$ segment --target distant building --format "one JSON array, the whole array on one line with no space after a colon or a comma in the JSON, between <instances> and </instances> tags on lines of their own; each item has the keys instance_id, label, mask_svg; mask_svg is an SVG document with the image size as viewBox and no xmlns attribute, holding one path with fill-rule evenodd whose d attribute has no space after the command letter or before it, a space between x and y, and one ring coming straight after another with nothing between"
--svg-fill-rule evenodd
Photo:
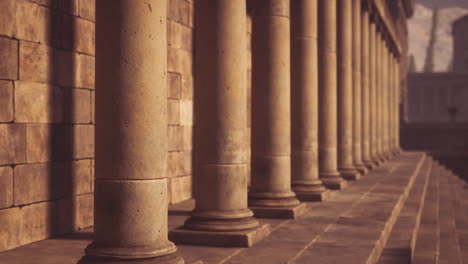
<instances>
[{"instance_id":1,"label":"distant building","mask_svg":"<svg viewBox=\"0 0 468 264\"><path fill-rule=\"evenodd\" d=\"M454 44L453 71L455 72L464 73L468 73L468 15L462 17L454 22L452 28L452 32L454 40Z\"/></svg>"}]
</instances>

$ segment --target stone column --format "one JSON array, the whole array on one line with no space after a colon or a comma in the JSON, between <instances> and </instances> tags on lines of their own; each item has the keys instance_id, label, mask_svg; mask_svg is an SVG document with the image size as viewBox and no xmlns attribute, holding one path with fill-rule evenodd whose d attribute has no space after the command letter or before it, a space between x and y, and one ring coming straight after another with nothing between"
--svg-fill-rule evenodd
<instances>
[{"instance_id":1,"label":"stone column","mask_svg":"<svg viewBox=\"0 0 468 264\"><path fill-rule=\"evenodd\" d=\"M401 85L400 72L400 57L397 56L395 60L395 74L396 104L397 104L395 113L396 119L396 125L395 129L396 135L395 141L396 146L397 154L401 153L400 140L400 112L401 92L401 88L400 83Z\"/></svg>"},{"instance_id":2,"label":"stone column","mask_svg":"<svg viewBox=\"0 0 468 264\"><path fill-rule=\"evenodd\" d=\"M387 38L385 33L383 34L384 38L382 40L382 101L381 99L382 105L382 154L385 160L388 160L390 157L388 150L389 128L388 124L389 120L388 112L389 98L390 100L389 90L390 84L389 86L388 71L388 63L387 42Z\"/></svg>"},{"instance_id":3,"label":"stone column","mask_svg":"<svg viewBox=\"0 0 468 264\"><path fill-rule=\"evenodd\" d=\"M247 101L246 42L246 0L198 0L196 6L196 26L204 30L197 30L195 38L195 70L195 112L194 143L195 148L194 185L195 208L183 227L170 233L170 238L177 243L197 244L215 246L250 246L268 234L268 226L261 226L253 217L253 212L248 208L247 197Z\"/></svg>"},{"instance_id":4,"label":"stone column","mask_svg":"<svg viewBox=\"0 0 468 264\"><path fill-rule=\"evenodd\" d=\"M290 89L291 85L290 78L290 0L253 0L252 5L252 121L251 188L249 194L249 205L257 217L294 218L304 212L305 204L300 204L291 188L291 114Z\"/></svg>"},{"instance_id":5,"label":"stone column","mask_svg":"<svg viewBox=\"0 0 468 264\"><path fill-rule=\"evenodd\" d=\"M317 0L295 0L291 2L291 49L292 59L291 68L292 130L292 154L291 158L292 166L292 187L299 199L303 200L322 201L328 196L329 192L324 187L319 177L318 160L318 86L317 25Z\"/></svg>"},{"instance_id":6,"label":"stone column","mask_svg":"<svg viewBox=\"0 0 468 264\"><path fill-rule=\"evenodd\" d=\"M338 117L338 167L341 177L348 180L357 180L361 176L354 166L353 159L353 115L353 70L352 65L353 53L352 55L353 47L352 3L348 0L337 0L337 83Z\"/></svg>"},{"instance_id":7,"label":"stone column","mask_svg":"<svg viewBox=\"0 0 468 264\"><path fill-rule=\"evenodd\" d=\"M337 11L336 0L318 0L318 55L320 68L318 66L319 80L319 175L326 187L332 189L343 189L347 184L338 172L337 149L337 61L336 57L337 35Z\"/></svg>"},{"instance_id":8,"label":"stone column","mask_svg":"<svg viewBox=\"0 0 468 264\"><path fill-rule=\"evenodd\" d=\"M167 147L167 125L166 106L167 102L166 79L166 0L150 0L143 4L135 4L133 0L98 0L96 4L96 81L95 172L94 213L94 241L85 249L86 255L79 263L183 263L182 259L175 254L176 246L168 240L167 192L166 165Z\"/></svg>"},{"instance_id":9,"label":"stone column","mask_svg":"<svg viewBox=\"0 0 468 264\"><path fill-rule=\"evenodd\" d=\"M377 70L376 66L377 58L377 31L375 14L373 14L371 18L370 29L369 31L370 33L369 49L370 53L370 93L371 109L370 111L371 115L370 119L370 123L371 145L370 143L371 157L375 167L381 164L380 160L378 156L378 142L377 119L378 118L377 111L378 104L377 101L378 98L377 93Z\"/></svg>"},{"instance_id":10,"label":"stone column","mask_svg":"<svg viewBox=\"0 0 468 264\"><path fill-rule=\"evenodd\" d=\"M371 113L371 104L370 91L371 87L370 82L370 52L369 54L370 45L369 47L370 36L369 32L370 26L369 7L364 5L361 14L361 25L362 29L361 36L361 64L362 96L362 158L363 162L368 169L373 169L374 165L371 158L371 151L370 147L371 137L371 126L370 128L371 120L370 121Z\"/></svg>"},{"instance_id":11,"label":"stone column","mask_svg":"<svg viewBox=\"0 0 468 264\"><path fill-rule=\"evenodd\" d=\"M383 86L383 60L382 56L383 52L382 31L382 26L380 23L377 28L376 39L376 100L377 104L376 109L376 113L377 113L376 117L377 129L376 127L377 135L377 157L381 163L385 161L383 154L383 98L384 100L383 91L384 91Z\"/></svg>"},{"instance_id":12,"label":"stone column","mask_svg":"<svg viewBox=\"0 0 468 264\"><path fill-rule=\"evenodd\" d=\"M362 112L364 101L363 102L362 73L362 64L361 51L362 47L361 24L361 15L362 11L361 6L361 1L352 1L352 55L353 83L352 87L353 93L352 99L353 103L353 162L356 169L363 175L367 173L367 169L363 162L362 156L363 142L363 121Z\"/></svg>"},{"instance_id":13,"label":"stone column","mask_svg":"<svg viewBox=\"0 0 468 264\"><path fill-rule=\"evenodd\" d=\"M389 119L390 117L389 126L389 131L390 135L389 142L389 150L391 154L392 158L396 153L395 152L395 148L394 144L395 140L395 114L394 114L396 110L395 77L394 60L393 53L393 45L392 45L390 50L389 51L389 61L388 65L389 69L389 88L390 98L389 103L390 101L389 110Z\"/></svg>"}]
</instances>

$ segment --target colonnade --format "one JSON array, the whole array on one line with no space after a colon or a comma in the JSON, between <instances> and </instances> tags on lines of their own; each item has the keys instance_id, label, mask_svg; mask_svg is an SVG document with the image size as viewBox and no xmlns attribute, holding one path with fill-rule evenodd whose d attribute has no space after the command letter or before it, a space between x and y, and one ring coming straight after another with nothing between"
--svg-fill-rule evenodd
<instances>
[{"instance_id":1,"label":"colonnade","mask_svg":"<svg viewBox=\"0 0 468 264\"><path fill-rule=\"evenodd\" d=\"M195 59L194 187L195 209L182 227L172 231L169 236L174 242L218 246L250 246L269 235L269 226L257 222L256 217L295 218L305 211L304 201L318 201L326 199L329 189L345 189L348 180L356 180L399 152L398 136L399 52L390 34L371 1L327 0L252 0L252 129L252 142L248 142L247 112L246 33L247 4L245 0L196 0ZM96 129L95 238L80 263L121 263L125 261L138 263L183 263L173 243L169 241L167 224L166 133L166 0L148 0L137 3L133 0L96 0ZM247 187L248 171L247 151L251 148L251 187Z\"/></svg>"}]
</instances>

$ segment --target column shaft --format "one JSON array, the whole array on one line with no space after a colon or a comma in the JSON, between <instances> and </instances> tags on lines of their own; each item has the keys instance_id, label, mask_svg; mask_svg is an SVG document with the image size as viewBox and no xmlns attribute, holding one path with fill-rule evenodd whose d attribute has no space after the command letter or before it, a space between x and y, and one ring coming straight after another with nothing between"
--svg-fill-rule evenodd
<instances>
[{"instance_id":1,"label":"column shaft","mask_svg":"<svg viewBox=\"0 0 468 264\"><path fill-rule=\"evenodd\" d=\"M247 101L246 50L239 47L246 47L246 0L198 0L196 6L196 26L204 30L197 30L195 38L195 70L195 94L194 98L195 112L194 143L195 148L194 185L195 208L183 228L171 232L171 237L175 242L216 246L250 246L250 242L244 244L235 242L237 237L249 238L243 231L254 231L260 228L258 221L253 218L253 212L248 208L247 197ZM213 236L224 237L224 241L216 241Z\"/></svg>"},{"instance_id":2,"label":"column shaft","mask_svg":"<svg viewBox=\"0 0 468 264\"><path fill-rule=\"evenodd\" d=\"M353 83L352 87L353 93L352 99L353 103L353 162L355 167L362 174L367 174L367 169L363 162L362 156L363 148L363 118L362 113L364 101L363 100L362 63L361 48L362 50L362 38L361 34L362 26L361 15L362 11L361 6L361 1L352 1L352 55Z\"/></svg>"},{"instance_id":3,"label":"column shaft","mask_svg":"<svg viewBox=\"0 0 468 264\"><path fill-rule=\"evenodd\" d=\"M353 115L353 70L352 66L353 58L353 46L352 3L348 0L337 0L337 83L338 117L338 169L342 177L348 180L356 180L361 176L354 166L353 157Z\"/></svg>"},{"instance_id":4,"label":"column shaft","mask_svg":"<svg viewBox=\"0 0 468 264\"><path fill-rule=\"evenodd\" d=\"M369 32L370 26L369 7L367 6L361 11L361 24L362 30L361 35L362 39L361 44L361 64L362 96L362 158L363 162L368 169L372 169L373 165L371 157L371 151L370 147L371 137L371 126L370 128L371 120L370 121L371 113L371 102L370 91L371 87L370 82L370 54L369 50L370 36Z\"/></svg>"},{"instance_id":5,"label":"column shaft","mask_svg":"<svg viewBox=\"0 0 468 264\"><path fill-rule=\"evenodd\" d=\"M383 93L384 89L383 88L383 51L383 42L382 38L381 25L377 26L376 43L376 91L377 89L376 96L376 100L377 104L376 109L377 116L376 117L377 129L376 127L377 135L377 156L380 162L384 162L383 151L383 105L382 103L384 98Z\"/></svg>"},{"instance_id":6,"label":"column shaft","mask_svg":"<svg viewBox=\"0 0 468 264\"><path fill-rule=\"evenodd\" d=\"M370 91L371 111L370 123L371 143L370 147L371 151L371 156L372 160L376 166L380 165L380 161L378 157L378 142L377 117L378 119L377 111L378 107L377 98L378 98L377 93L377 56L377 30L376 26L375 17L372 17L370 25L370 39L369 43L370 57Z\"/></svg>"},{"instance_id":7,"label":"column shaft","mask_svg":"<svg viewBox=\"0 0 468 264\"><path fill-rule=\"evenodd\" d=\"M382 134L383 138L382 143L382 153L385 159L389 158L388 148L389 130L388 122L389 122L388 110L389 100L389 90L390 84L389 86L388 71L388 58L386 38L382 40L382 87L383 90L382 95Z\"/></svg>"},{"instance_id":8,"label":"column shaft","mask_svg":"<svg viewBox=\"0 0 468 264\"><path fill-rule=\"evenodd\" d=\"M396 104L397 104L395 113L396 119L396 125L395 129L396 135L395 141L397 152L401 152L400 141L400 119L401 115L400 112L401 106L400 108L401 98L401 89L400 82L401 84L400 75L401 70L399 62L399 58L395 58L395 80L396 100Z\"/></svg>"},{"instance_id":9,"label":"column shaft","mask_svg":"<svg viewBox=\"0 0 468 264\"><path fill-rule=\"evenodd\" d=\"M166 0L150 0L145 4L135 4L133 0L101 0L96 2L96 95L95 158L94 241L85 249L87 256L79 263L111 263L105 258L130 260L135 264L137 259L143 259L144 263L183 263L182 259L174 254L176 247L168 240L167 225L167 181L166 169L167 165L166 68Z\"/></svg>"},{"instance_id":10,"label":"column shaft","mask_svg":"<svg viewBox=\"0 0 468 264\"><path fill-rule=\"evenodd\" d=\"M323 186L319 178L318 161L318 87L317 32L317 0L295 0L291 2L291 56L291 77L292 141L292 155L291 159L292 165L292 183L293 189L301 200L323 200L329 192Z\"/></svg>"},{"instance_id":11,"label":"column shaft","mask_svg":"<svg viewBox=\"0 0 468 264\"><path fill-rule=\"evenodd\" d=\"M251 162L252 170L251 189L249 195L249 204L257 217L282 217L275 213L285 209L295 208L300 204L291 188L291 142L290 59L290 5L289 0L258 0L253 2L252 11L252 149ZM285 213L286 217L295 217L294 214Z\"/></svg>"},{"instance_id":12,"label":"column shaft","mask_svg":"<svg viewBox=\"0 0 468 264\"><path fill-rule=\"evenodd\" d=\"M337 64L336 51L337 41L336 0L319 0L318 4L318 31L319 35L318 42L318 55L320 68L318 66L319 78L319 175L327 188L340 189L344 187L346 183L340 175L338 171L337 150Z\"/></svg>"}]
</instances>

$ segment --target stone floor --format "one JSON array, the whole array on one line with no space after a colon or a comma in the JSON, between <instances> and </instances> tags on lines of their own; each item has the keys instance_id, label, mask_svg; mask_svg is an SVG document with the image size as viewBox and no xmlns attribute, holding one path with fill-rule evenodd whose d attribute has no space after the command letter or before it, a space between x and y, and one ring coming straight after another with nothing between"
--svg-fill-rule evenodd
<instances>
[{"instance_id":1,"label":"stone floor","mask_svg":"<svg viewBox=\"0 0 468 264\"><path fill-rule=\"evenodd\" d=\"M270 224L272 232L270 236L250 248L224 248L178 245L179 252L188 263L205 264L238 263L246 264L277 263L386 263L409 263L413 257L415 263L462 263L463 258L468 260L468 194L468 185L453 172L421 153L404 153L356 182L352 182L348 188L340 192L334 192L329 200L319 203L308 203L309 211L297 220L261 220ZM17 264L53 264L76 263L83 254L83 249L92 240L92 230L83 230L78 233L42 241L8 251L0 253L0 263ZM169 228L173 229L183 224L193 206L193 201L187 201L171 207L169 213Z\"/></svg>"}]
</instances>

